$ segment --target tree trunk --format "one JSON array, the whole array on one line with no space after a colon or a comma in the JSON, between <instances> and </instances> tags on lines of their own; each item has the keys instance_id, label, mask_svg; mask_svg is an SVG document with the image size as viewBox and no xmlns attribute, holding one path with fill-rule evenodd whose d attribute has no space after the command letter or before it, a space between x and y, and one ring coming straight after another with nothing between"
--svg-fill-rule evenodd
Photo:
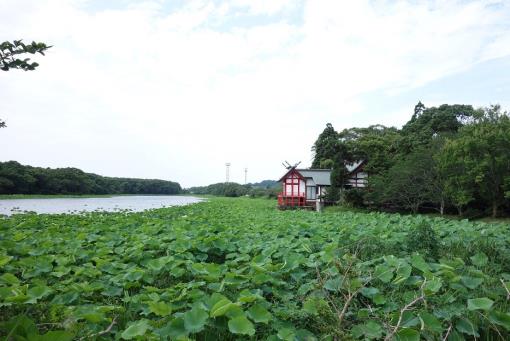
<instances>
[{"instance_id":1,"label":"tree trunk","mask_svg":"<svg viewBox=\"0 0 510 341\"><path fill-rule=\"evenodd\" d=\"M413 204L411 208L413 214L417 214L419 209L419 204Z\"/></svg>"},{"instance_id":2,"label":"tree trunk","mask_svg":"<svg viewBox=\"0 0 510 341\"><path fill-rule=\"evenodd\" d=\"M462 206L457 206L458 214L460 218L463 214L462 210Z\"/></svg>"},{"instance_id":3,"label":"tree trunk","mask_svg":"<svg viewBox=\"0 0 510 341\"><path fill-rule=\"evenodd\" d=\"M441 199L440 206L440 215L443 216L444 212L445 203L444 199Z\"/></svg>"},{"instance_id":4,"label":"tree trunk","mask_svg":"<svg viewBox=\"0 0 510 341\"><path fill-rule=\"evenodd\" d=\"M498 206L499 206L497 202L495 200L492 205L492 218L496 218L497 216L498 210Z\"/></svg>"}]
</instances>

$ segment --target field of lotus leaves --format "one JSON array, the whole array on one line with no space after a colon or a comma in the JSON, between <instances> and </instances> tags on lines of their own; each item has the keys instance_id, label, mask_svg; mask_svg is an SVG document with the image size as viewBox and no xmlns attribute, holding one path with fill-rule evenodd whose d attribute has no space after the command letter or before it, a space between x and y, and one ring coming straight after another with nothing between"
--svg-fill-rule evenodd
<instances>
[{"instance_id":1,"label":"field of lotus leaves","mask_svg":"<svg viewBox=\"0 0 510 341\"><path fill-rule=\"evenodd\" d=\"M489 224L393 214L340 212L278 211L274 201L262 199L213 199L198 204L134 213L90 213L82 215L39 215L31 214L0 218L0 339L23 340L290 340L510 340L510 227L506 224Z\"/></svg>"}]
</instances>

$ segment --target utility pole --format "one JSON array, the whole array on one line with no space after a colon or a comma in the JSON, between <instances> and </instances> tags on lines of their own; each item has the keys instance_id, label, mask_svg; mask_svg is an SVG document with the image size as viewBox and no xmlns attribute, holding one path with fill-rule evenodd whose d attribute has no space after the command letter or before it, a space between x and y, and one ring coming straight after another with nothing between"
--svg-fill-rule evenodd
<instances>
[{"instance_id":1,"label":"utility pole","mask_svg":"<svg viewBox=\"0 0 510 341\"><path fill-rule=\"evenodd\" d=\"M224 165L226 165L226 183L229 183L229 175L230 167L231 163L228 162Z\"/></svg>"},{"instance_id":2,"label":"utility pole","mask_svg":"<svg viewBox=\"0 0 510 341\"><path fill-rule=\"evenodd\" d=\"M245 175L245 179L244 183L246 186L247 182L247 176L248 168L244 168Z\"/></svg>"}]
</instances>

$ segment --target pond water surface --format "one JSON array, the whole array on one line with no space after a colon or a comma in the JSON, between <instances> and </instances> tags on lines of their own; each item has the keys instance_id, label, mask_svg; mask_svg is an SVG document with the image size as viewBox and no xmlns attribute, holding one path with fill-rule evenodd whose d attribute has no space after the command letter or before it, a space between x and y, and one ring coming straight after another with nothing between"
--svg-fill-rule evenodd
<instances>
[{"instance_id":1,"label":"pond water surface","mask_svg":"<svg viewBox=\"0 0 510 341\"><path fill-rule=\"evenodd\" d=\"M22 213L27 211L39 213L49 213L53 214L64 213L73 213L97 211L120 211L124 210L137 211L190 204L202 201L202 199L189 196L136 196L120 196L89 198L55 198L33 199L4 199L0 200L0 214L9 215L17 213Z\"/></svg>"}]
</instances>

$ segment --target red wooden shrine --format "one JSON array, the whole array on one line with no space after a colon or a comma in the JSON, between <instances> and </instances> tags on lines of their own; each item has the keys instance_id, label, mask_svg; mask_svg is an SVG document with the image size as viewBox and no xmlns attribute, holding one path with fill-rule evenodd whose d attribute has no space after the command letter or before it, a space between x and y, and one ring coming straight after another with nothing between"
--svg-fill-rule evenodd
<instances>
[{"instance_id":1,"label":"red wooden shrine","mask_svg":"<svg viewBox=\"0 0 510 341\"><path fill-rule=\"evenodd\" d=\"M305 206L306 204L305 185L306 181L300 173L295 169L291 169L282 179L282 192L278 196L278 206L288 206L292 207L299 206Z\"/></svg>"}]
</instances>

